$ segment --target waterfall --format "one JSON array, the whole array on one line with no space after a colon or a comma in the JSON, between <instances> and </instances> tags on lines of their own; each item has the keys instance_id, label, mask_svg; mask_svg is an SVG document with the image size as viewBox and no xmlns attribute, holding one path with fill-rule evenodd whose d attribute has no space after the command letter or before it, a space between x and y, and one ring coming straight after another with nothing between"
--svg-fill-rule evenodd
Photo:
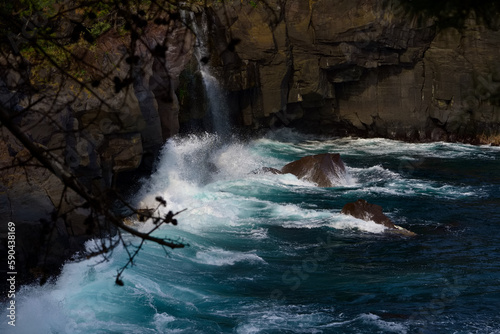
<instances>
[{"instance_id":1,"label":"waterfall","mask_svg":"<svg viewBox=\"0 0 500 334\"><path fill-rule=\"evenodd\" d=\"M205 92L206 102L206 115L204 119L204 125L207 131L217 134L222 137L228 137L231 133L231 128L230 113L226 93L214 74L209 62L211 53L208 41L209 32L207 16L204 10L201 14L201 23L198 22L193 12L189 12L189 20L192 24L191 28L196 36L195 53Z\"/></svg>"}]
</instances>

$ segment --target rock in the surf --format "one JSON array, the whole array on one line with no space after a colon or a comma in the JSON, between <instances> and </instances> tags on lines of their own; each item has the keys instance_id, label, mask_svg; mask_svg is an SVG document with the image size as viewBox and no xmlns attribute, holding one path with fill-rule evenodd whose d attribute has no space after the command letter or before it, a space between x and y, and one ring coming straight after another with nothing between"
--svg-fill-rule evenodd
<instances>
[{"instance_id":1,"label":"rock in the surf","mask_svg":"<svg viewBox=\"0 0 500 334\"><path fill-rule=\"evenodd\" d=\"M280 171L285 174L290 173L296 176L300 179L315 183L320 187L331 187L342 184L341 180L345 179L346 169L344 164L339 154L335 154L325 153L326 154L321 154L304 157L296 161L294 161L284 166Z\"/></svg>"},{"instance_id":2,"label":"rock in the surf","mask_svg":"<svg viewBox=\"0 0 500 334\"><path fill-rule=\"evenodd\" d=\"M263 167L256 169L251 172L253 174L283 174L281 171L275 168L269 167Z\"/></svg>"},{"instance_id":3,"label":"rock in the surf","mask_svg":"<svg viewBox=\"0 0 500 334\"><path fill-rule=\"evenodd\" d=\"M400 234L408 236L415 236L416 234L412 232L394 224L389 217L384 214L381 206L375 204L369 203L365 200L359 198L356 202L348 203L343 207L341 213L353 216L353 217L367 221L372 221L378 224L383 225L388 228L388 232Z\"/></svg>"}]
</instances>

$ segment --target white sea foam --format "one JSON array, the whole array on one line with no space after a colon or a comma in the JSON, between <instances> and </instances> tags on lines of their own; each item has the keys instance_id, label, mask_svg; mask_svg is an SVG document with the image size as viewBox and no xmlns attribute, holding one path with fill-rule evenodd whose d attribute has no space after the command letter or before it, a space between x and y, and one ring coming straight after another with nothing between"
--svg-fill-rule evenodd
<instances>
[{"instance_id":1,"label":"white sea foam","mask_svg":"<svg viewBox=\"0 0 500 334\"><path fill-rule=\"evenodd\" d=\"M60 298L55 298L55 288L51 283L43 287L31 286L22 288L16 295L16 326L7 330L6 320L2 319L3 327L6 331L3 333L55 333L53 332L67 333L69 329L73 327L73 319L67 316Z\"/></svg>"},{"instance_id":2,"label":"white sea foam","mask_svg":"<svg viewBox=\"0 0 500 334\"><path fill-rule=\"evenodd\" d=\"M371 332L376 328L384 333L393 333L404 334L408 333L407 325L383 320L378 316L370 313L358 315L354 318L347 320L334 321L325 325L321 326L322 328L337 327L358 327L354 324L360 322L364 325L365 331L367 330L366 326L372 326Z\"/></svg>"},{"instance_id":3,"label":"white sea foam","mask_svg":"<svg viewBox=\"0 0 500 334\"><path fill-rule=\"evenodd\" d=\"M329 211L325 210L318 210L304 209L297 205L293 204L287 204L285 205L276 205L273 209L273 217L276 217L285 221L305 221L313 219L316 220L329 218L331 215Z\"/></svg>"},{"instance_id":4,"label":"white sea foam","mask_svg":"<svg viewBox=\"0 0 500 334\"><path fill-rule=\"evenodd\" d=\"M152 322L152 323L157 331L161 333L165 333L164 332L169 329L167 328L168 324L176 320L176 318L172 316L167 313L163 312L164 313L156 313ZM175 331L171 330L167 332L170 333L181 332L181 330L180 330Z\"/></svg>"},{"instance_id":5,"label":"white sea foam","mask_svg":"<svg viewBox=\"0 0 500 334\"><path fill-rule=\"evenodd\" d=\"M201 251L196 252L196 261L199 263L217 266L233 265L238 262L265 263L263 259L257 255L256 255L254 251L250 252L229 251L218 248L212 248L207 250Z\"/></svg>"},{"instance_id":6,"label":"white sea foam","mask_svg":"<svg viewBox=\"0 0 500 334\"><path fill-rule=\"evenodd\" d=\"M268 230L267 228L257 227L258 228L254 228L242 230L239 229L234 231L227 231L231 234L234 234L238 236L238 237L249 238L256 240L260 240L268 238Z\"/></svg>"},{"instance_id":7,"label":"white sea foam","mask_svg":"<svg viewBox=\"0 0 500 334\"><path fill-rule=\"evenodd\" d=\"M493 158L487 154L489 150L494 150L498 148L487 146L477 146L466 144L441 142L427 143L410 143L387 139L379 138L371 138L367 139L361 138L343 138L335 139L325 138L321 140L307 140L307 137L296 136L301 139L294 141L290 140L289 144L295 145L305 153L310 152L329 152L333 150L341 155L358 156L385 156L390 155L405 160L429 157L446 158L469 157L469 158L478 157L489 159ZM274 137L279 138L279 134Z\"/></svg>"},{"instance_id":8,"label":"white sea foam","mask_svg":"<svg viewBox=\"0 0 500 334\"><path fill-rule=\"evenodd\" d=\"M360 231L372 233L383 233L386 229L383 225L375 223L376 222L363 220L347 215L341 214L337 211L304 209L296 205L291 204L287 205L278 205L274 207L273 216L277 218L277 222L282 226L286 228L312 228L329 227L340 230L351 230L355 229Z\"/></svg>"},{"instance_id":9,"label":"white sea foam","mask_svg":"<svg viewBox=\"0 0 500 334\"><path fill-rule=\"evenodd\" d=\"M246 176L255 170L263 166L267 166L274 163L258 155L250 149L248 145L237 143L225 145L215 152L213 160L217 168L217 172L219 179L226 179Z\"/></svg>"},{"instance_id":10,"label":"white sea foam","mask_svg":"<svg viewBox=\"0 0 500 334\"><path fill-rule=\"evenodd\" d=\"M363 177L362 182L368 182L388 180L401 179L401 175L397 173L387 169L380 165L373 166L364 168L346 167L350 174L357 178Z\"/></svg>"},{"instance_id":11,"label":"white sea foam","mask_svg":"<svg viewBox=\"0 0 500 334\"><path fill-rule=\"evenodd\" d=\"M331 314L333 310L312 311L306 307L300 305L278 306L263 305L249 309L244 314L246 321L240 323L236 329L236 333L243 334L256 333L279 332L283 331L287 332L302 333L323 333L321 325L332 320L337 318Z\"/></svg>"},{"instance_id":12,"label":"white sea foam","mask_svg":"<svg viewBox=\"0 0 500 334\"><path fill-rule=\"evenodd\" d=\"M335 214L330 221L329 226L338 229L342 229L346 230L355 229L365 232L374 233L384 233L386 229L385 225L378 224L372 221L367 221L353 217L348 215L340 214Z\"/></svg>"},{"instance_id":13,"label":"white sea foam","mask_svg":"<svg viewBox=\"0 0 500 334\"><path fill-rule=\"evenodd\" d=\"M358 194L357 197L363 197L364 195L383 194L407 197L407 196L417 196L448 198L479 197L484 196L484 192L472 188L467 186L452 185L434 181L404 177L400 174L384 168L379 165L363 168L348 167L356 182L355 188L347 191Z\"/></svg>"},{"instance_id":14,"label":"white sea foam","mask_svg":"<svg viewBox=\"0 0 500 334\"><path fill-rule=\"evenodd\" d=\"M271 270L266 246L271 248L280 228L286 228L285 233L294 234L293 229L332 229L348 232L339 234L384 233L387 228L371 221L366 221L338 213L345 198L384 195L408 197L422 196L451 199L482 196L477 188L418 178L407 171L393 170L375 158L388 155L401 161L417 162L428 157L452 158L458 157L487 159L496 148L444 143L410 144L382 139L340 139L321 141L286 130L249 143L223 142L215 135L207 134L169 140L164 149L156 170L137 197L140 206L157 207L156 195L167 199L167 208L161 208L161 213L189 209L178 216L179 225L162 228L155 233L161 236L180 236L187 239L192 247L172 252L172 256L165 260L161 247L147 243L135 266L125 272L125 287L114 286L115 271L122 266L127 256L123 249L117 248L108 262L89 268L93 262L67 264L55 285L22 288L18 296L19 333L54 332L62 333L129 332L204 332L198 328L214 325L211 316L239 321L231 331L239 333L257 333L280 331L314 333L327 332L328 327L370 328L375 332L408 333L407 324L386 321L368 312L348 320L332 311L323 313L310 304L299 307L272 305L256 297L257 302L224 296L225 303L235 303L226 308L215 285L200 280L199 269L216 275L218 271L238 269L238 264L251 267L261 266ZM347 168L352 178L345 186L331 189L319 188L292 175L249 174L252 170L266 166L279 168L296 157L326 152L335 152L358 160L366 155L374 161L372 166L350 164ZM312 247L309 241L299 243L282 239L271 256L295 256L298 250ZM226 282L253 284L269 278L253 274L230 276ZM401 211L393 211L388 214L396 221L405 221ZM151 222L138 224L141 231L147 231L154 226ZM221 308L216 310L202 309L207 306ZM375 238L369 234L362 234L368 238ZM279 281L281 276L270 278ZM182 314L191 319L182 319Z\"/></svg>"},{"instance_id":15,"label":"white sea foam","mask_svg":"<svg viewBox=\"0 0 500 334\"><path fill-rule=\"evenodd\" d=\"M367 314L363 314L359 317L363 322L377 327L385 332L390 332L402 334L407 334L408 330L407 326L398 323L387 321L382 320L379 316L369 313Z\"/></svg>"}]
</instances>

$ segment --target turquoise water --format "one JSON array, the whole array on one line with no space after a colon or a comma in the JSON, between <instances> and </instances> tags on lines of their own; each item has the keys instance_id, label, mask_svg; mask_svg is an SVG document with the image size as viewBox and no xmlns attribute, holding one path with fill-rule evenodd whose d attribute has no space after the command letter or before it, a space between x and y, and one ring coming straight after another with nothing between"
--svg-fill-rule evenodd
<instances>
[{"instance_id":1,"label":"turquoise water","mask_svg":"<svg viewBox=\"0 0 500 334\"><path fill-rule=\"evenodd\" d=\"M330 139L314 138L282 130L252 141L222 140L213 135L192 136L167 142L156 172L133 200L142 205L152 205L157 194L168 201L168 210L188 209L178 217L180 225L166 227L156 234L187 241L190 247L169 252L168 258L160 247L149 243L136 261L136 266L124 272L124 288L114 285L115 272L125 263L126 255L123 249L116 249L109 262L95 264L97 260L67 264L57 282L41 287L24 286L18 296L17 325L13 333L500 333L500 148L446 143L412 144L382 139ZM349 172L337 188L320 188L289 175L256 175L249 172L264 166L279 168L303 156L325 152L340 153ZM385 234L382 226L339 214L343 205L359 198L381 205L394 222L419 234L413 239Z\"/></svg>"}]
</instances>

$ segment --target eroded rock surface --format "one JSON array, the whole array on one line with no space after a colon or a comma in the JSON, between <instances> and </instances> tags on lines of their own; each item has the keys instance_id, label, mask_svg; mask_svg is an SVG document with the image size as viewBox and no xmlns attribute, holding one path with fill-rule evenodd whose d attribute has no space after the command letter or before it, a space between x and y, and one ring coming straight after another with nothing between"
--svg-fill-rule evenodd
<instances>
[{"instance_id":1,"label":"eroded rock surface","mask_svg":"<svg viewBox=\"0 0 500 334\"><path fill-rule=\"evenodd\" d=\"M461 30L453 28L439 29L432 19L421 21L408 19L400 8L382 0L320 0L314 1L292 0L270 0L253 6L246 2L225 2L223 6L215 2L205 10L210 22L209 29L213 47L209 63L217 69L218 77L230 93L231 107L239 110L240 124L251 128L267 127L283 124L309 131L340 135L350 134L368 136L377 136L414 141L444 140L489 143L500 134L500 107L495 97L500 94L500 67L497 61L498 48L500 44L500 29L484 27L471 18Z\"/></svg>"},{"instance_id":2,"label":"eroded rock surface","mask_svg":"<svg viewBox=\"0 0 500 334\"><path fill-rule=\"evenodd\" d=\"M335 154L325 153L326 154L321 154L304 157L298 160L285 165L281 170L282 174L290 173L296 176L300 179L315 183L320 187L333 187L342 184L345 177L346 171L345 166L339 154Z\"/></svg>"},{"instance_id":3,"label":"eroded rock surface","mask_svg":"<svg viewBox=\"0 0 500 334\"><path fill-rule=\"evenodd\" d=\"M400 234L407 236L415 236L416 234L412 232L394 224L389 217L384 214L381 206L367 202L367 201L359 198L356 202L348 203L342 208L341 213L353 216L353 217L367 221L372 221L378 224L384 225L388 230L388 232Z\"/></svg>"}]
</instances>

